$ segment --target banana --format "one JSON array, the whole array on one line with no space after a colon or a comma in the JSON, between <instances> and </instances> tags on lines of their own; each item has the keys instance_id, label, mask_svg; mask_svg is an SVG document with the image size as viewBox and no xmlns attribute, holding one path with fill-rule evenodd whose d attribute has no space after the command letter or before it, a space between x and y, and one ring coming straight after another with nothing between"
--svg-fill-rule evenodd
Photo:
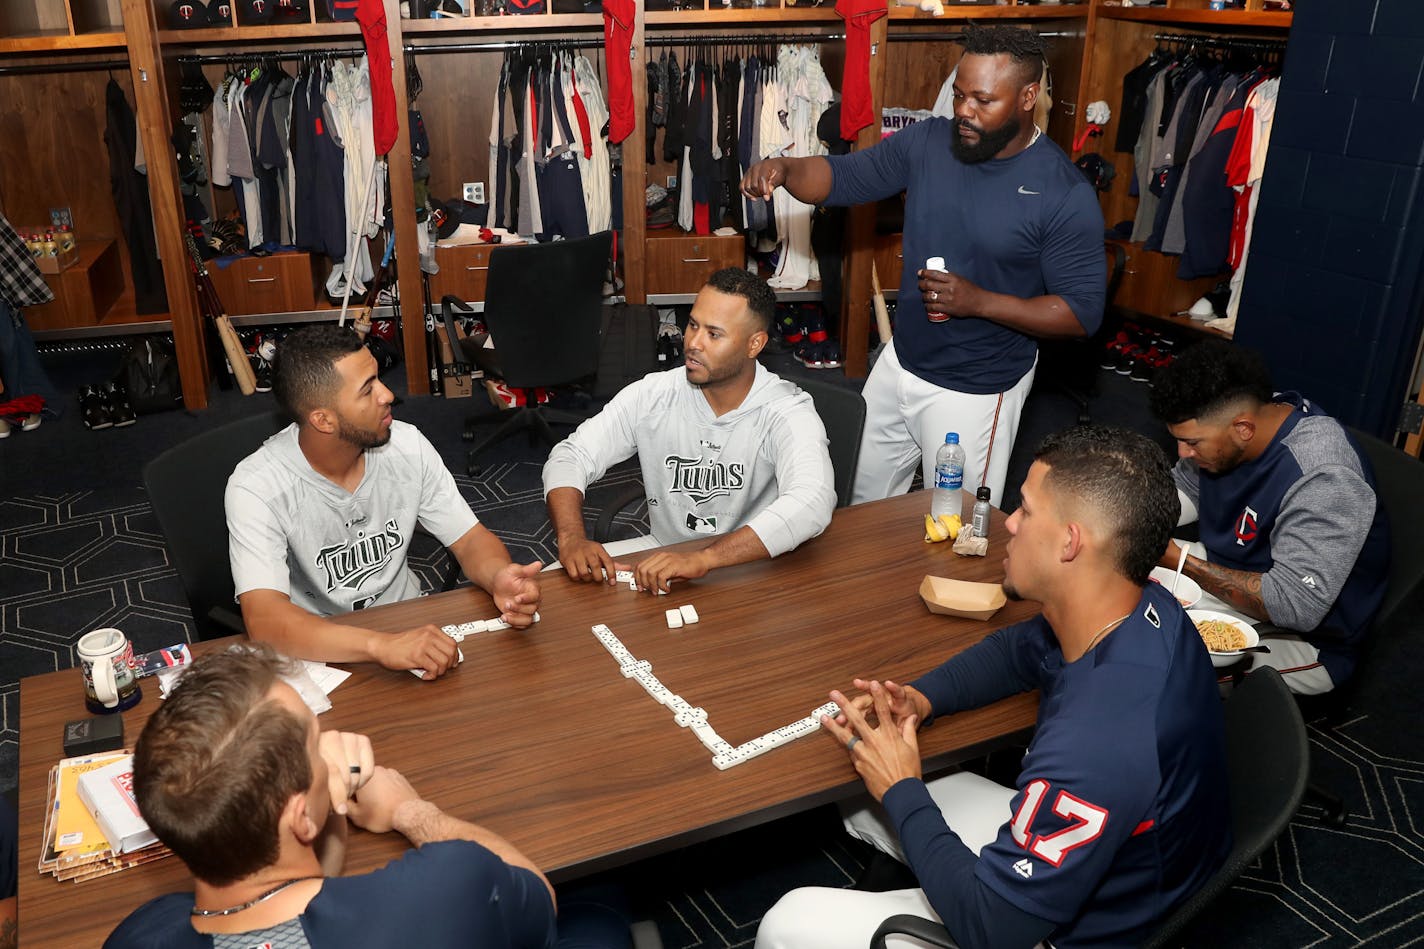
<instances>
[{"instance_id":1,"label":"banana","mask_svg":"<svg viewBox=\"0 0 1424 949\"><path fill-rule=\"evenodd\" d=\"M938 521L942 524L948 535L948 539L953 540L957 539L959 533L962 527L962 523L960 515L956 514L943 514L939 516Z\"/></svg>"},{"instance_id":2,"label":"banana","mask_svg":"<svg viewBox=\"0 0 1424 949\"><path fill-rule=\"evenodd\" d=\"M932 543L942 542L949 539L950 535L946 526L931 515L927 514L924 519L925 525L925 543Z\"/></svg>"}]
</instances>

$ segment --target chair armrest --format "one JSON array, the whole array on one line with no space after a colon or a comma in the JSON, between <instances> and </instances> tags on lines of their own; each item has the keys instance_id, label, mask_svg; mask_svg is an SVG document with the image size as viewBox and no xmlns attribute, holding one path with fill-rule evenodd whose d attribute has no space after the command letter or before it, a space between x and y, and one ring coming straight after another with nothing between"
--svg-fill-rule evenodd
<instances>
[{"instance_id":1,"label":"chair armrest","mask_svg":"<svg viewBox=\"0 0 1424 949\"><path fill-rule=\"evenodd\" d=\"M941 923L913 915L905 914L889 917L881 924L872 937L869 949L885 949L887 937L892 934L902 934L911 936L933 946L956 949L956 945L952 940L946 928Z\"/></svg>"},{"instance_id":2,"label":"chair armrest","mask_svg":"<svg viewBox=\"0 0 1424 949\"><path fill-rule=\"evenodd\" d=\"M623 494L617 496L604 507L595 523L591 539L601 544L608 543L611 539L612 525L615 517L626 508L644 497L644 490L641 484L629 487Z\"/></svg>"},{"instance_id":3,"label":"chair armrest","mask_svg":"<svg viewBox=\"0 0 1424 949\"><path fill-rule=\"evenodd\" d=\"M464 312L474 312L472 306L453 294L447 294L442 297L440 306L442 321L444 325L449 346L455 363L454 369L457 376L469 371L467 365L462 358L464 354L461 344L461 339L456 329L452 309Z\"/></svg>"}]
</instances>

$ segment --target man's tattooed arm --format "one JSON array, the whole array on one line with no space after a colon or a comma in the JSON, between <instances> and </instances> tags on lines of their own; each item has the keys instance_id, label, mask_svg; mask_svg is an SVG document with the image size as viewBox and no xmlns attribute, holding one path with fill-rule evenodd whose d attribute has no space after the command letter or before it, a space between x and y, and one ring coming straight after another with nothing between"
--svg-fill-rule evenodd
<instances>
[{"instance_id":1,"label":"man's tattooed arm","mask_svg":"<svg viewBox=\"0 0 1424 949\"><path fill-rule=\"evenodd\" d=\"M1262 598L1263 573L1231 569L1189 555L1183 572L1198 582L1205 591L1232 605L1235 609L1257 620L1270 620Z\"/></svg>"}]
</instances>

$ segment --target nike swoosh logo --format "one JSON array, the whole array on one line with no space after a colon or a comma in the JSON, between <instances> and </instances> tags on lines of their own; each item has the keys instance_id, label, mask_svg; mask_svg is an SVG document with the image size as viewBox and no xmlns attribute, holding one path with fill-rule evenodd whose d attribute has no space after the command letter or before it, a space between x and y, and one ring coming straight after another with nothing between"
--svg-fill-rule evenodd
<instances>
[{"instance_id":1,"label":"nike swoosh logo","mask_svg":"<svg viewBox=\"0 0 1424 949\"><path fill-rule=\"evenodd\" d=\"M1018 188L1018 193L1024 195L1039 195L1042 193L1028 190L1023 186L1021 184Z\"/></svg>"}]
</instances>

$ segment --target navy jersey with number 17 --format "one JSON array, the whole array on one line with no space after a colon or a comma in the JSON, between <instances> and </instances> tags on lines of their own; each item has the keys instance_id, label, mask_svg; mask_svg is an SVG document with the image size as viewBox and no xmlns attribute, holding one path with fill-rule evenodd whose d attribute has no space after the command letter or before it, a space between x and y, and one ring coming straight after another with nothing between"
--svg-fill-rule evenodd
<instances>
[{"instance_id":1,"label":"navy jersey with number 17","mask_svg":"<svg viewBox=\"0 0 1424 949\"><path fill-rule=\"evenodd\" d=\"M1221 703L1209 658L1195 628L1168 590L1149 583L1132 614L1084 657L1067 664L1048 623L1041 617L1002 630L914 683L931 701L937 716L982 703L990 697L1036 687L1042 692L1036 732L1025 756L1009 821L978 857L975 878L1017 909L1057 924L1049 939L1055 947L1138 945L1154 924L1198 887L1222 864L1231 844ZM963 896L932 891L939 868L917 864L917 854L962 859L966 849L927 848L905 839L906 853L932 904L948 922L956 914L948 904Z\"/></svg>"}]
</instances>

